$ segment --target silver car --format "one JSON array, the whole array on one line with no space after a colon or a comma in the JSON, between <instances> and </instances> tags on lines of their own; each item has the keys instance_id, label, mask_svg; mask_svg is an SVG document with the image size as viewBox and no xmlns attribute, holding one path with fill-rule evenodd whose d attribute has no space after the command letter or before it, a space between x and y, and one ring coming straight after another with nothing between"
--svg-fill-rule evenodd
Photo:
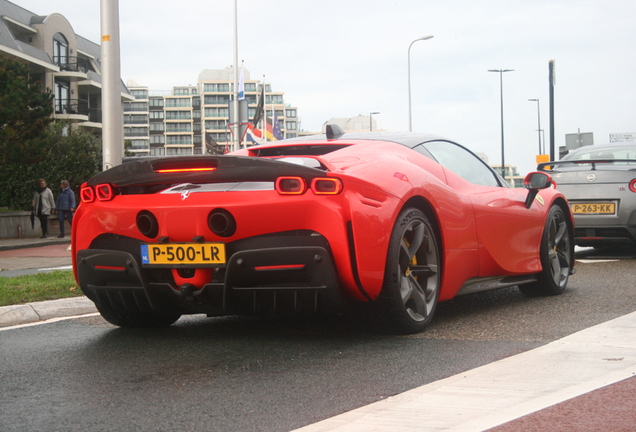
<instances>
[{"instance_id":1,"label":"silver car","mask_svg":"<svg viewBox=\"0 0 636 432\"><path fill-rule=\"evenodd\" d=\"M585 146L573 151L559 161L539 164L538 169L550 173L558 188L568 198L575 220L575 245L600 247L612 245L636 245L636 143Z\"/></svg>"}]
</instances>

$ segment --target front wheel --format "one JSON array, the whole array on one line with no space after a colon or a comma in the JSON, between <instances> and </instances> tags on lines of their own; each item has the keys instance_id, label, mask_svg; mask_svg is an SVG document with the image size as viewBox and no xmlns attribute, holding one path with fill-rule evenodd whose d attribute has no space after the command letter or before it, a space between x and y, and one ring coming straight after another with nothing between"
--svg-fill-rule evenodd
<instances>
[{"instance_id":1,"label":"front wheel","mask_svg":"<svg viewBox=\"0 0 636 432\"><path fill-rule=\"evenodd\" d=\"M418 333L425 329L431 321L437 305L441 282L440 247L433 228L425 214L419 210L412 208L401 211L392 231L387 258L383 289L378 301L390 330L404 334Z\"/></svg>"},{"instance_id":2,"label":"front wheel","mask_svg":"<svg viewBox=\"0 0 636 432\"><path fill-rule=\"evenodd\" d=\"M574 249L572 228L567 217L564 212L557 204L550 209L546 223L541 243L540 256L543 269L537 276L537 282L520 285L519 288L522 293L529 296L548 295L557 295L562 293L565 289L574 264Z\"/></svg>"}]
</instances>

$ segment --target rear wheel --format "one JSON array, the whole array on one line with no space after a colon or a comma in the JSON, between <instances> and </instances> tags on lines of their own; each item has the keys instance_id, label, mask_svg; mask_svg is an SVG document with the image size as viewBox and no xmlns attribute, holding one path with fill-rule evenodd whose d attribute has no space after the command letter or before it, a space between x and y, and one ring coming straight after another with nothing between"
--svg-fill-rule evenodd
<instances>
[{"instance_id":1,"label":"rear wheel","mask_svg":"<svg viewBox=\"0 0 636 432\"><path fill-rule=\"evenodd\" d=\"M520 285L519 288L522 293L529 296L546 295L559 295L565 290L574 262L573 236L571 227L567 217L564 212L558 205L554 205L549 212L542 240L540 253L543 270L537 276L537 282Z\"/></svg>"},{"instance_id":2,"label":"rear wheel","mask_svg":"<svg viewBox=\"0 0 636 432\"><path fill-rule=\"evenodd\" d=\"M386 319L386 323L392 331L405 334L415 333L424 330L431 321L437 305L441 281L440 248L433 228L425 214L419 210L411 208L401 211L392 232L387 257L386 270L383 289L379 301Z\"/></svg>"},{"instance_id":3,"label":"rear wheel","mask_svg":"<svg viewBox=\"0 0 636 432\"><path fill-rule=\"evenodd\" d=\"M102 305L96 305L97 309L105 320L114 325L122 327L144 327L148 328L165 327L169 326L175 322L180 318L181 314L176 313L170 314L164 314L155 312L137 311L133 312L116 310L111 305L100 304Z\"/></svg>"}]
</instances>

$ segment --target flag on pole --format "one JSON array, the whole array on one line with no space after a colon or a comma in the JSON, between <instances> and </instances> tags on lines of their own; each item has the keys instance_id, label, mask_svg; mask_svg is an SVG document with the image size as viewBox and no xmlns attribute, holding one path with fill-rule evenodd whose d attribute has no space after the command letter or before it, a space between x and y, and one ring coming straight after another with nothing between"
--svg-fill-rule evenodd
<instances>
[{"instance_id":1,"label":"flag on pole","mask_svg":"<svg viewBox=\"0 0 636 432\"><path fill-rule=\"evenodd\" d=\"M264 137L262 131L256 128L250 123L247 126L245 137L246 141L250 142L256 145L261 144L267 143Z\"/></svg>"},{"instance_id":2,"label":"flag on pole","mask_svg":"<svg viewBox=\"0 0 636 432\"><path fill-rule=\"evenodd\" d=\"M244 82L244 65L242 61L238 85L238 100L240 100L245 99Z\"/></svg>"},{"instance_id":3,"label":"flag on pole","mask_svg":"<svg viewBox=\"0 0 636 432\"><path fill-rule=\"evenodd\" d=\"M278 121L277 114L275 109L273 109L273 136L274 140L282 140L283 136L282 131L280 127L280 122Z\"/></svg>"},{"instance_id":4,"label":"flag on pole","mask_svg":"<svg viewBox=\"0 0 636 432\"><path fill-rule=\"evenodd\" d=\"M269 141L273 141L282 140L283 136L277 116L275 108L273 111L273 119L267 118L266 123L266 136Z\"/></svg>"},{"instance_id":5,"label":"flag on pole","mask_svg":"<svg viewBox=\"0 0 636 432\"><path fill-rule=\"evenodd\" d=\"M263 116L263 112L265 99L265 85L263 82L261 93L252 122L251 123L254 128L258 127L258 122L260 121Z\"/></svg>"}]
</instances>

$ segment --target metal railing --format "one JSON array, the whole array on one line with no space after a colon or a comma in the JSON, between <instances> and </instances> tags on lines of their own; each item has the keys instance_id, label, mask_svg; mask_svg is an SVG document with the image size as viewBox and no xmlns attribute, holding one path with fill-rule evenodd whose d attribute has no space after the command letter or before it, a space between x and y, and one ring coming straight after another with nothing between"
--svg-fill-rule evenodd
<instances>
[{"instance_id":1,"label":"metal railing","mask_svg":"<svg viewBox=\"0 0 636 432\"><path fill-rule=\"evenodd\" d=\"M54 63L59 66L61 71L81 72L86 74L89 69L89 63L87 59L79 57L61 56L55 56L53 59Z\"/></svg>"},{"instance_id":2,"label":"metal railing","mask_svg":"<svg viewBox=\"0 0 636 432\"><path fill-rule=\"evenodd\" d=\"M88 102L87 100L73 99L66 100L55 100L55 113L59 114L80 115L89 116L89 111L90 113Z\"/></svg>"}]
</instances>

